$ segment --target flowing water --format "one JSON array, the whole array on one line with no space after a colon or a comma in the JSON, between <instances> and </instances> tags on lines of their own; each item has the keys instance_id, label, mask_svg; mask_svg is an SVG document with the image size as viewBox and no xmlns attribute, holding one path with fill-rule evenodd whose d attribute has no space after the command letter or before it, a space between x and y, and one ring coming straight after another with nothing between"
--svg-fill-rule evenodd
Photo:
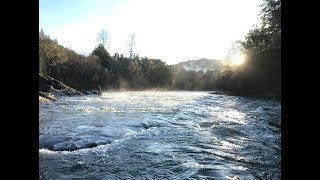
<instances>
[{"instance_id":1,"label":"flowing water","mask_svg":"<svg viewBox=\"0 0 320 180\"><path fill-rule=\"evenodd\" d=\"M102 96L91 95L83 96L61 97L59 101L39 105L39 173L40 179L173 179L280 179L281 149L281 102L273 99L262 99L221 95L205 92L158 92L144 91L142 92L103 92Z\"/></svg>"}]
</instances>

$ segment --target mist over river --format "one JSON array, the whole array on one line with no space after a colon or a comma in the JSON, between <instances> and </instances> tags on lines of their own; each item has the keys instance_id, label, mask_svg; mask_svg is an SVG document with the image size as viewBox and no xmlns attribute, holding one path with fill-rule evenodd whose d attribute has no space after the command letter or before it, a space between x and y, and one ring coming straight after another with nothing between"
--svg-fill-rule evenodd
<instances>
[{"instance_id":1,"label":"mist over river","mask_svg":"<svg viewBox=\"0 0 320 180\"><path fill-rule=\"evenodd\" d=\"M39 173L40 179L103 179L107 180L120 179L280 179L281 173L281 101L270 98L256 98L220 95L209 92L170 91L139 91L135 92L103 92L102 96L93 95L65 97L60 97L60 100L44 104L39 104Z\"/></svg>"}]
</instances>

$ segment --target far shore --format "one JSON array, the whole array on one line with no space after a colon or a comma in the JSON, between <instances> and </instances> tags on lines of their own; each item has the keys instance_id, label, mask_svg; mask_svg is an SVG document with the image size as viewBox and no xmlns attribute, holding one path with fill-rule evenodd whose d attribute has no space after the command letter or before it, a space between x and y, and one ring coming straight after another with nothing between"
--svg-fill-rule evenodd
<instances>
[{"instance_id":1,"label":"far shore","mask_svg":"<svg viewBox=\"0 0 320 180\"><path fill-rule=\"evenodd\" d=\"M75 94L61 93L61 91L54 89L52 89L48 92L39 92L39 104L43 104L58 100L60 96L65 96L84 95L90 95L97 94L97 92L95 91L89 90L91 91L87 91L81 90L82 94ZM281 94L280 96L275 94L268 93L254 94L234 94L221 91L202 91L204 92L208 92L211 94L223 95L230 96L240 96L244 97L261 98L272 98L280 100L281 98ZM157 89L141 90L126 90L122 89L118 90L113 89L109 90L105 90L102 92L126 92L131 91L129 92L142 91L153 91L157 92L166 91L185 91L183 90L161 90Z\"/></svg>"}]
</instances>

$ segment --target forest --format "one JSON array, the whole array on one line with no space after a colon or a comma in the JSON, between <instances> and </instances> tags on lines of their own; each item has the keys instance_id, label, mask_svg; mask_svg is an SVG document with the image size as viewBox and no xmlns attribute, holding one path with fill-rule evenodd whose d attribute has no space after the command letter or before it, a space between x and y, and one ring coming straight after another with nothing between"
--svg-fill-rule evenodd
<instances>
[{"instance_id":1,"label":"forest","mask_svg":"<svg viewBox=\"0 0 320 180\"><path fill-rule=\"evenodd\" d=\"M116 53L112 55L107 51L103 38L92 52L88 55L81 55L74 51L59 44L57 40L53 40L41 30L39 33L39 76L46 75L58 80L73 88L81 90L87 90L96 89L99 85L106 90L140 90L153 89L176 90L219 90L231 95L272 95L281 96L281 1L277 0L264 0L261 13L261 23L257 24L255 28L249 31L244 41L237 41L239 51L246 55L246 60L243 64L236 66L229 64L220 69L204 71L196 71L178 70L159 59L152 59L145 57L140 57L131 50L127 56Z\"/></svg>"}]
</instances>

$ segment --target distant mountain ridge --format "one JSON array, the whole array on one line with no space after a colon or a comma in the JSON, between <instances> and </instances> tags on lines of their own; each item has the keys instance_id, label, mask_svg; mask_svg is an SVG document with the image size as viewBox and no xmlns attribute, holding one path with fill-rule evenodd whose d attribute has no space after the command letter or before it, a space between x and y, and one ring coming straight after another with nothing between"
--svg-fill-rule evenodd
<instances>
[{"instance_id":1,"label":"distant mountain ridge","mask_svg":"<svg viewBox=\"0 0 320 180\"><path fill-rule=\"evenodd\" d=\"M223 66L224 62L223 60L210 59L202 58L198 60L191 60L172 65L173 68L177 70L182 69L189 71L197 71L195 72L201 71L201 70L205 72L208 70L215 70L219 69Z\"/></svg>"}]
</instances>

